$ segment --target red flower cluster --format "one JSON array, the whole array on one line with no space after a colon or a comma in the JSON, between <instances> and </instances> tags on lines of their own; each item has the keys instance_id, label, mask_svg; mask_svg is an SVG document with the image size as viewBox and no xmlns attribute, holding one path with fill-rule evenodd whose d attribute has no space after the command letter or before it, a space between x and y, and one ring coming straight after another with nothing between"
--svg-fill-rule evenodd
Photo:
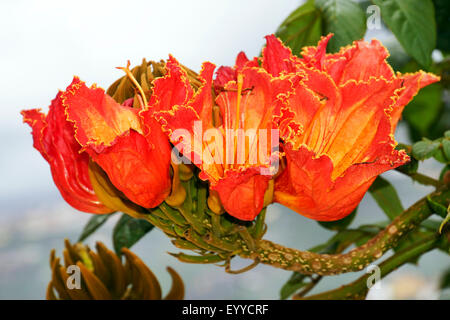
<instances>
[{"instance_id":1,"label":"red flower cluster","mask_svg":"<svg viewBox=\"0 0 450 320\"><path fill-rule=\"evenodd\" d=\"M137 109L116 102L102 90L94 86L89 88L77 78L53 100L47 116L35 109L23 111L24 120L33 128L34 145L50 164L54 180L65 200L78 210L95 213L106 213L115 209L103 205L97 198L89 178L89 161L94 161L105 171L111 183L128 199L140 206L147 208L158 206L171 192L170 164L172 143L184 157L200 168L200 178L209 182L210 194L225 211L240 220L253 220L266 204L276 201L312 219L327 221L341 219L355 208L375 178L383 172L406 163L409 159L405 152L395 150L394 131L404 107L422 87L439 80L436 76L422 72L411 74L395 74L386 62L388 51L377 41L367 42L359 41L335 54L326 54L326 46L330 36L323 38L316 47L306 47L299 59L274 36L270 35L261 59L248 60L244 53L238 54L235 67L220 67L214 77L215 64L205 62L199 75L200 89L192 86L186 72L174 58L170 57L166 64L166 75L154 80L150 101ZM278 159L281 163L278 170L269 170ZM274 140L277 145L266 145Z\"/></svg>"}]
</instances>

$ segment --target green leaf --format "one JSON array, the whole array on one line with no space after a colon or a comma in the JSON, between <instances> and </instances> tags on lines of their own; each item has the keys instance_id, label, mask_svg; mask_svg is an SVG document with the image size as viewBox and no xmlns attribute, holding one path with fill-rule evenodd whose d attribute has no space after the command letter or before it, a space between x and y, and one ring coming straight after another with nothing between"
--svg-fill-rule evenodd
<instances>
[{"instance_id":1,"label":"green leaf","mask_svg":"<svg viewBox=\"0 0 450 320\"><path fill-rule=\"evenodd\" d=\"M323 227L330 230L339 231L345 230L351 223L354 219L357 211L357 208L354 210L348 215L344 218L336 221L318 221L319 224Z\"/></svg>"},{"instance_id":2,"label":"green leaf","mask_svg":"<svg viewBox=\"0 0 450 320\"><path fill-rule=\"evenodd\" d=\"M146 220L133 218L127 214L123 214L120 219L117 223L113 231L113 239L114 249L119 256L123 247L130 248L137 242L146 234L151 230L152 230L154 226Z\"/></svg>"},{"instance_id":3,"label":"green leaf","mask_svg":"<svg viewBox=\"0 0 450 320\"><path fill-rule=\"evenodd\" d=\"M112 214L94 215L92 216L87 223L83 229L82 233L79 237L78 242L82 242L92 234L106 222L114 213L110 213Z\"/></svg>"},{"instance_id":4,"label":"green leaf","mask_svg":"<svg viewBox=\"0 0 450 320\"><path fill-rule=\"evenodd\" d=\"M450 130L448 130L444 132L444 136L445 138L450 139Z\"/></svg>"},{"instance_id":5,"label":"green leaf","mask_svg":"<svg viewBox=\"0 0 450 320\"><path fill-rule=\"evenodd\" d=\"M407 53L419 62L423 67L429 67L432 61L431 54L436 45L436 27L434 6L431 0L373 0L373 3L380 6L382 18L386 24L392 31Z\"/></svg>"},{"instance_id":6,"label":"green leaf","mask_svg":"<svg viewBox=\"0 0 450 320\"><path fill-rule=\"evenodd\" d=\"M306 285L308 284L305 280L309 277L308 276L295 272L294 272L288 280L282 287L280 291L280 299L284 300L288 298L300 289Z\"/></svg>"},{"instance_id":7,"label":"green leaf","mask_svg":"<svg viewBox=\"0 0 450 320\"><path fill-rule=\"evenodd\" d=\"M448 159L446 160L450 160L450 140L446 139L445 138L442 142L443 151L445 156Z\"/></svg>"},{"instance_id":8,"label":"green leaf","mask_svg":"<svg viewBox=\"0 0 450 320\"><path fill-rule=\"evenodd\" d=\"M275 34L288 46L289 46L294 54L299 54L301 50L304 46L316 45L322 34L322 21L321 12L314 5L314 1L310 0L299 7L288 16L278 28Z\"/></svg>"},{"instance_id":9,"label":"green leaf","mask_svg":"<svg viewBox=\"0 0 450 320\"><path fill-rule=\"evenodd\" d=\"M419 93L414 98L405 108L403 114L405 120L414 130L418 131L418 135L422 137L430 137L430 131L438 119L443 108L442 95L442 86L436 83L421 89Z\"/></svg>"},{"instance_id":10,"label":"green leaf","mask_svg":"<svg viewBox=\"0 0 450 320\"><path fill-rule=\"evenodd\" d=\"M435 201L429 196L427 198L427 202L432 211L445 219L447 218L448 212L448 208L447 208L441 204Z\"/></svg>"},{"instance_id":11,"label":"green leaf","mask_svg":"<svg viewBox=\"0 0 450 320\"><path fill-rule=\"evenodd\" d=\"M391 220L402 213L404 210L395 188L385 179L379 176L372 185L369 190L371 194L377 203L384 212Z\"/></svg>"},{"instance_id":12,"label":"green leaf","mask_svg":"<svg viewBox=\"0 0 450 320\"><path fill-rule=\"evenodd\" d=\"M439 143L439 146L435 153L433 154L433 158L438 161L444 164L448 163L449 160L448 159L444 153L443 146L441 149L442 143Z\"/></svg>"},{"instance_id":13,"label":"green leaf","mask_svg":"<svg viewBox=\"0 0 450 320\"><path fill-rule=\"evenodd\" d=\"M423 140L425 141L420 141L415 143L412 147L412 156L418 160L424 160L433 157L438 150L440 144L441 143L428 140Z\"/></svg>"},{"instance_id":14,"label":"green leaf","mask_svg":"<svg viewBox=\"0 0 450 320\"><path fill-rule=\"evenodd\" d=\"M363 38L366 31L366 17L364 12L358 4L350 0L316 0L316 6L322 11L323 15L324 34L333 33L334 34L329 43L327 48L329 52L337 52L342 47L350 44L355 40L359 40Z\"/></svg>"}]
</instances>

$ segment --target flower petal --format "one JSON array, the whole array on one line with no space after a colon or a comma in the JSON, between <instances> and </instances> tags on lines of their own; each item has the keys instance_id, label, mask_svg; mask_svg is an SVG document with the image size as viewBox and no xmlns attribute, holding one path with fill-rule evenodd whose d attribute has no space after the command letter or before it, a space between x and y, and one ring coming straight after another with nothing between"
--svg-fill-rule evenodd
<instances>
[{"instance_id":1,"label":"flower petal","mask_svg":"<svg viewBox=\"0 0 450 320\"><path fill-rule=\"evenodd\" d=\"M128 199L137 204L146 208L152 208L158 205L169 195L171 186L169 166L170 166L170 147L166 140L156 141L154 135L147 138L133 130L117 138L115 143L98 154L91 153L94 159L102 168L107 173L109 178L116 188L123 192Z\"/></svg>"},{"instance_id":2,"label":"flower petal","mask_svg":"<svg viewBox=\"0 0 450 320\"><path fill-rule=\"evenodd\" d=\"M251 168L242 172L243 171L233 171L227 172L226 178L222 179L215 185L211 186L211 190L216 190L225 209L229 214L241 220L250 221L254 219L262 210L264 203L264 195L268 187L268 182L271 177L260 175L259 171Z\"/></svg>"},{"instance_id":3,"label":"flower petal","mask_svg":"<svg viewBox=\"0 0 450 320\"><path fill-rule=\"evenodd\" d=\"M131 129L135 130L142 133L140 121L136 110L129 107L118 104L114 99L107 95L103 89L94 87L88 88L79 78L75 77L72 83L61 96L62 102L65 108L68 120L74 122L75 132L75 137L80 144L84 147L91 146L95 151L100 152L105 147L111 146L116 138Z\"/></svg>"},{"instance_id":4,"label":"flower petal","mask_svg":"<svg viewBox=\"0 0 450 320\"><path fill-rule=\"evenodd\" d=\"M100 165L116 188L123 192L128 199L137 204L147 208L153 207L160 204L170 191L170 146L168 140L162 132L156 121L147 121L144 126L137 110L118 104L102 90L94 87L89 89L77 77L62 96L68 119L74 122L77 139L94 161Z\"/></svg>"},{"instance_id":5,"label":"flower petal","mask_svg":"<svg viewBox=\"0 0 450 320\"><path fill-rule=\"evenodd\" d=\"M405 88L401 93L396 103L393 108L392 116L392 120L393 132L397 124L400 119L402 112L404 108L413 98L417 94L421 88L436 82L441 78L430 73L426 73L422 71L411 74L399 74L398 77L403 81L403 85L401 86Z\"/></svg>"},{"instance_id":6,"label":"flower petal","mask_svg":"<svg viewBox=\"0 0 450 320\"><path fill-rule=\"evenodd\" d=\"M272 34L265 37L267 43L266 47L262 50L262 67L266 70L273 76L278 76L283 73L295 72L296 68L296 64L295 62L297 58L292 55L291 51L288 47L284 46L282 42L276 37Z\"/></svg>"},{"instance_id":7,"label":"flower petal","mask_svg":"<svg viewBox=\"0 0 450 320\"><path fill-rule=\"evenodd\" d=\"M85 153L80 153L81 147L75 139L72 123L66 121L64 110L61 99L61 93L58 93L57 97L53 100L50 106L48 115L46 116L37 110L29 110L23 111L24 121L32 127L33 138L35 147L49 163L54 181L65 201L78 210L90 213L102 214L111 212L112 210L103 205L95 194L89 176L88 170L89 156Z\"/></svg>"},{"instance_id":8,"label":"flower petal","mask_svg":"<svg viewBox=\"0 0 450 320\"><path fill-rule=\"evenodd\" d=\"M166 64L167 73L164 77L158 78L153 81L153 92L149 102L149 105L156 111L166 111L171 110L172 106L177 105L181 105L192 99L193 91L191 87L186 73L182 68L178 61L172 56L170 56Z\"/></svg>"},{"instance_id":9,"label":"flower petal","mask_svg":"<svg viewBox=\"0 0 450 320\"><path fill-rule=\"evenodd\" d=\"M342 219L354 210L376 177L382 173L406 163L409 159L405 152L394 150L393 145L385 144L382 150L378 150L383 156L370 163L352 164L337 181L332 181L333 165L331 159L325 155L318 157L310 150L305 147L293 151L289 145L285 149L287 161L287 167L277 179L275 185L274 201L278 202L309 218L321 221L330 221Z\"/></svg>"},{"instance_id":10,"label":"flower petal","mask_svg":"<svg viewBox=\"0 0 450 320\"><path fill-rule=\"evenodd\" d=\"M237 56L234 68L226 66L220 66L216 74L216 78L214 80L214 86L216 93L220 93L228 82L236 80L237 72L242 70L246 67L259 67L258 59L256 57L251 60L248 59L244 52L241 51Z\"/></svg>"}]
</instances>

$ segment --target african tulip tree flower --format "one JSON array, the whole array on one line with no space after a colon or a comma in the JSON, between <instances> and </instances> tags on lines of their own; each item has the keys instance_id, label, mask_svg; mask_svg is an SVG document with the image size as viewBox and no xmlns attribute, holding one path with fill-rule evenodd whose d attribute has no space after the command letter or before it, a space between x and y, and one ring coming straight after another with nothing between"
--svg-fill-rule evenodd
<instances>
[{"instance_id":1,"label":"african tulip tree flower","mask_svg":"<svg viewBox=\"0 0 450 320\"><path fill-rule=\"evenodd\" d=\"M156 121L152 119L143 120L139 114L143 109L135 109L118 103L101 89L94 86L89 88L76 77L73 82L62 95L63 104L65 107L68 120L73 121L76 130L75 137L80 144L96 163L104 170L115 187L125 194L128 199L144 208L151 208L160 204L168 195L171 187L170 176L170 147L169 142Z\"/></svg>"},{"instance_id":2,"label":"african tulip tree flower","mask_svg":"<svg viewBox=\"0 0 450 320\"><path fill-rule=\"evenodd\" d=\"M58 95L58 102L59 118L54 120L53 126L64 125L67 130L65 136L54 134L52 138L58 146L62 137L70 141L73 147L73 152L78 158L65 167L72 179L78 179L79 175L70 173L76 168L82 166L84 182L90 186L88 190L92 192L92 188L88 176L88 163L90 158L94 161L105 171L113 185L125 195L131 201L145 208L150 208L158 205L169 195L171 186L170 175L170 146L168 140L155 120L149 119L145 123L139 115L141 110L118 104L115 100L106 94L103 89L93 86L89 88L76 76L66 90ZM32 111L24 111L25 121L36 112ZM60 189L63 194L71 190L62 185ZM90 212L103 213L111 210L96 211L88 210L81 210ZM37 128L33 132L40 130L40 125L33 125Z\"/></svg>"},{"instance_id":3,"label":"african tulip tree flower","mask_svg":"<svg viewBox=\"0 0 450 320\"><path fill-rule=\"evenodd\" d=\"M310 218L325 221L339 220L349 214L358 204L371 184L379 174L408 162L409 158L403 150L399 151L395 150L394 131L403 109L420 88L439 80L436 76L421 71L414 74L395 74L386 61L388 54L385 48L375 39L370 43L359 41L335 54L326 54L326 45L331 36L322 38L317 47L304 48L301 59L293 56L288 48L272 35L267 37L267 46L264 50L262 66L273 75L298 73L303 79L293 86L294 90L285 96L279 119L280 134L286 158L287 167L276 180L274 200Z\"/></svg>"},{"instance_id":4,"label":"african tulip tree flower","mask_svg":"<svg viewBox=\"0 0 450 320\"><path fill-rule=\"evenodd\" d=\"M150 101L151 109L155 110L154 114L179 150L187 158L201 169L200 178L209 181L211 194L217 194L225 210L230 214L242 220L253 220L263 208L265 195L270 188L271 174L264 174L264 169L268 169L271 160L279 155L270 149L271 131L273 127L272 110L279 92L285 92L290 84L285 81L277 81L268 73L258 68L245 68L239 74L236 81L225 83L225 89L214 100L212 94L212 78L215 67L212 63L205 62L199 77L203 85L195 93L187 79L187 75L176 60L172 56L167 63L167 75L154 81L153 95ZM258 136L253 140L247 140L242 134L248 130L259 130L265 134L265 138ZM185 136L177 135L178 130L183 130L194 139L187 141ZM243 149L239 148L235 134L241 134ZM257 146L262 148L265 156L252 157L257 154ZM267 143L265 148L261 146L263 140ZM275 144L278 148L278 136ZM200 133L195 133L197 127ZM215 102L218 106L214 107Z\"/></svg>"},{"instance_id":5,"label":"african tulip tree flower","mask_svg":"<svg viewBox=\"0 0 450 320\"><path fill-rule=\"evenodd\" d=\"M94 191L90 180L88 171L89 157L86 153L80 152L81 147L75 139L74 134L75 132L72 124L66 120L64 108L62 104L61 91L51 103L47 116L37 109L26 110L22 112L24 122L31 126L34 146L49 164L54 181L62 196L70 205L76 209L84 212L101 214L111 212L112 210L104 206L97 197Z\"/></svg>"}]
</instances>

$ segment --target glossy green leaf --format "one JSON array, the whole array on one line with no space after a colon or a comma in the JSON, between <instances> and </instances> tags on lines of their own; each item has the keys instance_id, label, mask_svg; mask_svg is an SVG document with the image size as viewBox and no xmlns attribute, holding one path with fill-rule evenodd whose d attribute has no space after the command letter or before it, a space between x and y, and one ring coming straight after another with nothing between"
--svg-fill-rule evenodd
<instances>
[{"instance_id":1,"label":"glossy green leaf","mask_svg":"<svg viewBox=\"0 0 450 320\"><path fill-rule=\"evenodd\" d=\"M432 61L431 54L436 45L436 27L434 7L432 0L373 0L373 3L380 7L382 19L394 34L405 50L410 55L420 63L423 67L429 67Z\"/></svg>"},{"instance_id":2,"label":"glossy green leaf","mask_svg":"<svg viewBox=\"0 0 450 320\"><path fill-rule=\"evenodd\" d=\"M127 214L123 214L120 219L117 223L113 231L113 241L114 249L119 256L123 247L130 248L137 242L146 234L153 229L154 226L146 220L133 218Z\"/></svg>"},{"instance_id":3,"label":"glossy green leaf","mask_svg":"<svg viewBox=\"0 0 450 320\"><path fill-rule=\"evenodd\" d=\"M379 175L372 185L369 190L371 194L377 203L384 212L391 220L402 213L404 210L399 197L394 187L385 179L380 176Z\"/></svg>"},{"instance_id":4,"label":"glossy green leaf","mask_svg":"<svg viewBox=\"0 0 450 320\"><path fill-rule=\"evenodd\" d=\"M81 234L79 237L78 242L82 242L92 234L104 224L114 213L109 214L97 215L92 215L92 216L87 223L83 229Z\"/></svg>"},{"instance_id":5,"label":"glossy green leaf","mask_svg":"<svg viewBox=\"0 0 450 320\"><path fill-rule=\"evenodd\" d=\"M329 52L337 52L342 47L350 44L355 40L359 40L363 38L366 31L366 17L364 12L358 4L351 0L316 0L316 6L322 11L323 17L323 34L334 33L334 35L330 41L327 48Z\"/></svg>"},{"instance_id":6,"label":"glossy green leaf","mask_svg":"<svg viewBox=\"0 0 450 320\"><path fill-rule=\"evenodd\" d=\"M294 11L288 16L278 28L275 34L288 46L290 47L293 53L298 55L304 46L316 45L322 34L322 21L321 12L315 7L314 2L315 1L309 0Z\"/></svg>"}]
</instances>

